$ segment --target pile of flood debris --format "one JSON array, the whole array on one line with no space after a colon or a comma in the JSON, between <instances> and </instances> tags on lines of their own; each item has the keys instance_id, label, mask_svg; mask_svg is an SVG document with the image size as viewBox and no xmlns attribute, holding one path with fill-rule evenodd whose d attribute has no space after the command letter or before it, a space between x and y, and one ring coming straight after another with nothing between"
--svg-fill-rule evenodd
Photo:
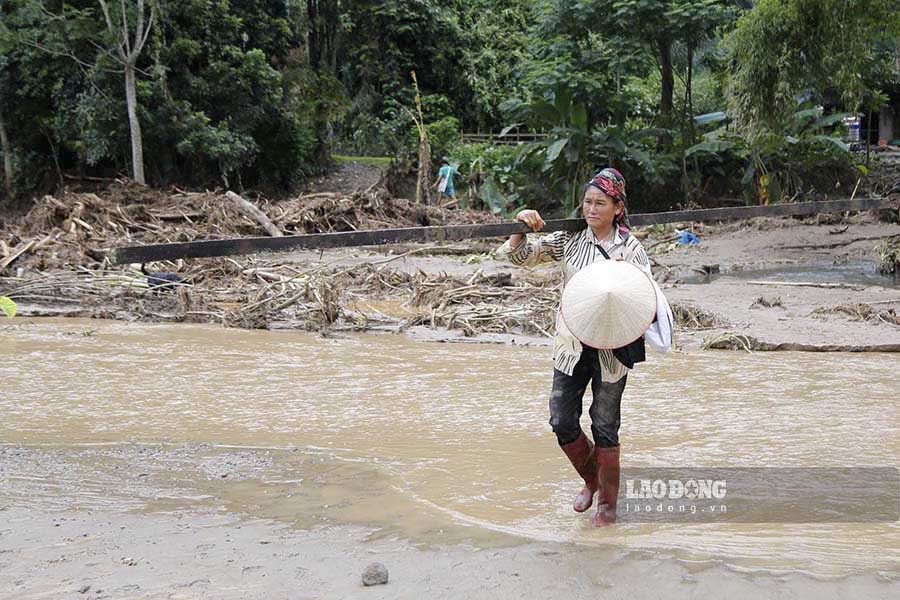
<instances>
[{"instance_id":1,"label":"pile of flood debris","mask_svg":"<svg viewBox=\"0 0 900 600\"><path fill-rule=\"evenodd\" d=\"M99 267L106 249L124 245L182 242L264 235L266 228L241 209L241 204L253 206L266 222L285 235L414 226L487 222L497 219L481 211L449 210L434 206L418 206L405 199L391 197L384 187L375 186L347 195L336 193L315 193L277 202L259 199L252 203L231 192L165 192L123 182L111 186L100 195L93 193L66 192L57 197L48 195L40 199L25 216L0 227L0 273L14 263L25 270L70 269L78 265L91 269Z\"/></svg>"},{"instance_id":2,"label":"pile of flood debris","mask_svg":"<svg viewBox=\"0 0 900 600\"><path fill-rule=\"evenodd\" d=\"M881 309L868 303L855 303L853 304L845 304L829 307L822 307L813 311L813 315L822 315L838 313L849 316L851 319L861 321L879 321L891 325L900 326L900 316L894 308L889 308Z\"/></svg>"},{"instance_id":3,"label":"pile of flood debris","mask_svg":"<svg viewBox=\"0 0 900 600\"><path fill-rule=\"evenodd\" d=\"M318 261L312 264L261 256L204 259L136 265L112 265L106 257L107 250L121 246L268 235L330 232L412 226L491 222L498 219L485 212L417 205L391 195L380 183L350 194L319 192L280 201L244 198L229 192L166 192L122 182L96 192L69 192L41 198L25 216L0 222L0 295L12 298L27 315L54 315L150 321L207 322L246 328L293 328L311 330L401 331L416 325L457 330L468 336L486 333L509 333L551 336L559 297L560 273L523 269L514 274L476 271L458 275L395 268L395 261L412 254L443 254L463 252L476 263L487 249L484 243L458 248L442 245L394 249L402 254L350 266ZM678 280L676 271L656 259L676 246L673 225L635 232L643 238L659 281ZM672 304L678 328L701 331L731 326L723 318L691 303ZM897 328L897 317L891 312L856 309L839 311L860 320ZM709 347L756 348L751 340L729 336L711 341ZM758 298L753 307L774 307L777 299ZM717 226L721 229L747 227L765 220ZM771 226L785 226L792 220L781 220Z\"/></svg>"},{"instance_id":4,"label":"pile of flood debris","mask_svg":"<svg viewBox=\"0 0 900 600\"><path fill-rule=\"evenodd\" d=\"M41 198L27 214L0 229L0 294L30 307L29 314L41 314L157 321L213 322L248 328L289 327L308 329L401 329L418 324L462 330L467 336L487 332L517 332L549 335L553 328L558 282L536 275L513 282L510 276L476 274L463 277L396 270L387 261L344 267L284 263L252 257L211 259L137 266L112 265L104 258L107 249L125 245L176 242L260 235L261 224L222 193L163 192L121 183L101 193L69 193ZM254 204L279 231L289 234L491 221L497 218L480 211L448 210L391 197L384 188L375 186L352 194L317 193L279 202L258 201Z\"/></svg>"},{"instance_id":5,"label":"pile of flood debris","mask_svg":"<svg viewBox=\"0 0 900 600\"><path fill-rule=\"evenodd\" d=\"M133 270L86 269L82 267L67 271L33 272L21 277L0 277L0 292L18 302L45 306L45 310L31 309L32 314L156 321L211 322L246 328L279 328L400 331L415 324L461 330L466 335L513 332L547 335L552 331L558 293L556 283L530 277L513 283L508 276L476 274L463 278L443 274L409 273L386 265L363 264L340 268L321 265L306 268L301 265L226 258L207 260L171 281L162 280L161 273L143 273Z\"/></svg>"}]
</instances>

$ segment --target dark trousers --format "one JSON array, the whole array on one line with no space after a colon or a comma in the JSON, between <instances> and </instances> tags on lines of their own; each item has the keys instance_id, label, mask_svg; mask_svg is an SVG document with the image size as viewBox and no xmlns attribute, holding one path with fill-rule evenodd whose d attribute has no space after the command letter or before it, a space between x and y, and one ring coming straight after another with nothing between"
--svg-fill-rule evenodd
<instances>
[{"instance_id":1,"label":"dark trousers","mask_svg":"<svg viewBox=\"0 0 900 600\"><path fill-rule=\"evenodd\" d=\"M550 424L561 446L576 440L581 434L580 419L582 412L582 402L588 383L591 384L593 400L589 410L592 434L595 444L599 447L613 447L619 445L618 432L620 425L620 409L621 399L626 383L627 375L615 383L606 383L601 381L601 370L596 349L585 348L570 377L555 368L549 405L550 411Z\"/></svg>"}]
</instances>

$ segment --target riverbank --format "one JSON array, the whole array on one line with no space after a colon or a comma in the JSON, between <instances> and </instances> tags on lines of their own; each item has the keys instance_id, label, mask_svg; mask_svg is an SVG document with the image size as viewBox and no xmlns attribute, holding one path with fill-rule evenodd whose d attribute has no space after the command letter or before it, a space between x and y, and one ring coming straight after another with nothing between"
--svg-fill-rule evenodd
<instances>
[{"instance_id":1,"label":"riverbank","mask_svg":"<svg viewBox=\"0 0 900 600\"><path fill-rule=\"evenodd\" d=\"M100 193L76 192L41 199L27 215L1 225L0 294L14 298L22 316L71 316L151 322L202 322L247 328L312 330L326 332L355 331L408 332L430 339L497 342L514 340L545 345L552 334L560 275L553 265L518 270L495 254L501 240L473 240L465 243L361 248L159 263L145 266L111 266L103 259L106 250L121 245L256 235L261 228L227 197L213 193L165 193L123 184ZM678 246L676 225L636 230L653 260L654 274L675 308L678 325L677 344L686 348L831 351L900 351L900 283L895 275L878 274L879 249L900 243L900 223L887 211L807 218L758 219L724 224L682 224L700 238L699 246ZM378 181L352 193L319 191L278 203L258 202L273 227L288 233L492 221L494 216L478 211L418 207L389 195Z\"/></svg>"},{"instance_id":2,"label":"riverbank","mask_svg":"<svg viewBox=\"0 0 900 600\"><path fill-rule=\"evenodd\" d=\"M796 573L743 573L715 564L691 564L663 558L646 559L609 548L576 547L569 544L509 542L511 547L488 549L465 545L417 547L402 539L372 540L370 531L360 528L333 528L310 532L298 531L277 522L211 513L137 515L105 512L63 511L47 514L11 509L2 513L7 520L0 541L4 575L0 596L11 599L68 598L99 600L106 598L250 600L360 598L504 599L543 598L563 594L570 599L617 597L638 600L658 598L662 588L671 599L723 596L737 600L780 597L837 600L849 598L889 599L897 596L898 585L892 577L871 575L824 581ZM360 574L369 563L377 561L386 565L390 579L386 585L368 589L360 584Z\"/></svg>"},{"instance_id":3,"label":"riverbank","mask_svg":"<svg viewBox=\"0 0 900 600\"><path fill-rule=\"evenodd\" d=\"M793 557L785 556L785 568L740 568L714 557L683 559L664 552L628 549L617 536L608 534L592 541L588 530L581 542L544 541L465 525L425 504L400 507L388 488L344 463L298 450L182 445L115 444L66 447L0 446L0 473L4 474L0 506L0 597L23 599L57 598L224 599L435 598L542 598L562 594L571 598L621 597L639 600L659 597L661 588L673 599L719 596L751 600L770 597L830 599L895 597L899 587L896 570L835 577L817 577L789 567ZM361 572L372 562L381 562L389 570L389 583L373 589L361 585ZM391 520L406 519L423 528L414 536ZM390 509L377 508L386 500Z\"/></svg>"}]
</instances>

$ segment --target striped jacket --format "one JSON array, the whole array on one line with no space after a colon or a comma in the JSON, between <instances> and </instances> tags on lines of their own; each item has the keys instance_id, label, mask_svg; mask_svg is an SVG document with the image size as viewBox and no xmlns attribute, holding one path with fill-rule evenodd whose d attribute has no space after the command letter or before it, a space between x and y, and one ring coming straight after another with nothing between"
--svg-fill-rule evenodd
<instances>
[{"instance_id":1,"label":"striped jacket","mask_svg":"<svg viewBox=\"0 0 900 600\"><path fill-rule=\"evenodd\" d=\"M600 249L601 245L612 260L619 259L631 262L652 276L649 258L638 239L626 233L624 237L617 230L611 243L604 243L596 239L590 227L578 232L556 232L538 237L529 236L514 249L507 240L497 253L506 256L513 264L523 266L534 266L542 263L555 262L561 263L564 275L564 286L582 268L605 258ZM557 308L554 344L554 367L567 375L572 375L574 368L581 356L582 344L566 327ZM628 373L629 369L618 361L611 350L598 350L601 369L601 375L604 382L616 382Z\"/></svg>"}]
</instances>

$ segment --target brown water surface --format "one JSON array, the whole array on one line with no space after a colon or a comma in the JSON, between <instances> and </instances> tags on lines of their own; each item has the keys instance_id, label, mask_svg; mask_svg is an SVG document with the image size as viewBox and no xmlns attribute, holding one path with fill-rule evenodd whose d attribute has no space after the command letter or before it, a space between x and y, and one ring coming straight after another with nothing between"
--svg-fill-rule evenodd
<instances>
[{"instance_id":1,"label":"brown water surface","mask_svg":"<svg viewBox=\"0 0 900 600\"><path fill-rule=\"evenodd\" d=\"M825 576L877 571L895 576L900 555L900 528L895 524L676 524L624 523L606 530L592 530L587 517L573 514L569 504L577 486L547 424L547 398L551 376L548 349L493 345L424 343L393 335L358 335L327 338L305 333L252 331L181 325L145 325L96 321L19 319L0 326L0 443L44 451L43 457L7 461L8 473L0 472L0 503L28 500L54 509L74 505L165 511L168 503L224 496L228 506L309 526L319 523L363 523L425 544L435 530L461 541L513 534L524 538L615 544L704 563L721 562L740 569L795 569ZM844 354L707 352L654 355L630 375L622 405L623 466L736 467L900 466L899 357L888 354ZM220 447L274 457L258 471L265 476L217 484L216 490L191 481L197 455L204 456L200 471L214 472ZM129 486L128 493L115 489L126 479L108 448L139 448L149 478L157 471L170 473L172 499ZM68 463L55 463L45 457L66 455ZM182 451L201 444L199 454Z\"/></svg>"}]
</instances>

